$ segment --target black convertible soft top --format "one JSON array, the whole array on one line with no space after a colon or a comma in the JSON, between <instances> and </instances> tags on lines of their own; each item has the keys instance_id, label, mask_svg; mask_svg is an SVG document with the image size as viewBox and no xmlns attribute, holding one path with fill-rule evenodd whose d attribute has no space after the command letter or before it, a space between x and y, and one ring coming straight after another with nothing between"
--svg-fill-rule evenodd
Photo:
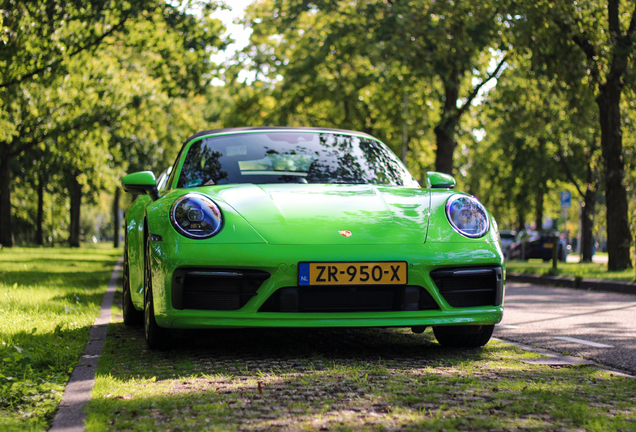
<instances>
[{"instance_id":1,"label":"black convertible soft top","mask_svg":"<svg viewBox=\"0 0 636 432\"><path fill-rule=\"evenodd\" d=\"M209 130L199 132L191 136L185 141L184 145L192 140L202 136L227 132L254 131L283 130L297 130L316 131L339 132L349 134L353 134L365 136L375 140L378 139L366 133L356 131L340 129L309 127L237 127L235 128L228 128Z\"/></svg>"}]
</instances>

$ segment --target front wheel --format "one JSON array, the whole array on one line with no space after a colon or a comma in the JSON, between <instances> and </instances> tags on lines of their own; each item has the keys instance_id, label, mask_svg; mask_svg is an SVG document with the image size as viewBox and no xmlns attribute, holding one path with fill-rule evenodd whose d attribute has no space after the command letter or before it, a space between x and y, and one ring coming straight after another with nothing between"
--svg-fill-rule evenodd
<instances>
[{"instance_id":1,"label":"front wheel","mask_svg":"<svg viewBox=\"0 0 636 432\"><path fill-rule=\"evenodd\" d=\"M146 237L144 282L144 330L146 342L148 347L153 350L162 350L169 349L172 344L172 336L169 330L161 327L157 323L155 318L152 285L152 275L150 255L150 242Z\"/></svg>"},{"instance_id":2,"label":"front wheel","mask_svg":"<svg viewBox=\"0 0 636 432\"><path fill-rule=\"evenodd\" d=\"M494 325L481 325L477 326L440 326L432 327L437 340L442 346L468 348L480 347L486 345L490 339L494 329Z\"/></svg>"}]
</instances>

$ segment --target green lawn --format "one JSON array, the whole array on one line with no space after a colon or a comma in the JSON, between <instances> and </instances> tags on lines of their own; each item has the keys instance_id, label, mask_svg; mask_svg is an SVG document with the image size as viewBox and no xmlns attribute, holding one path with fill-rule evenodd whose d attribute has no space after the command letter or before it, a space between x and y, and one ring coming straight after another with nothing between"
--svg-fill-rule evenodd
<instances>
[{"instance_id":1,"label":"green lawn","mask_svg":"<svg viewBox=\"0 0 636 432\"><path fill-rule=\"evenodd\" d=\"M98 314L100 305L115 264L123 251L104 245L84 245L79 249L62 248L7 248L0 250L0 372L0 430L46 430L49 426L63 392L66 383L86 344L90 327Z\"/></svg>"},{"instance_id":2,"label":"green lawn","mask_svg":"<svg viewBox=\"0 0 636 432\"><path fill-rule=\"evenodd\" d=\"M170 352L147 351L142 328L126 328L118 317L109 327L109 336L96 373L96 383L88 409L87 431L134 430L319 430L354 431L403 430L532 430L636 431L635 381L583 366L559 367L525 364L522 360L539 356L496 341L479 350L441 349L429 330L418 336L405 329L317 329L231 330L194 334ZM0 250L0 361L0 430L47 430L67 380L84 347L114 265L122 251L99 246L76 249L17 248Z\"/></svg>"},{"instance_id":3,"label":"green lawn","mask_svg":"<svg viewBox=\"0 0 636 432\"><path fill-rule=\"evenodd\" d=\"M572 277L584 279L593 279L632 282L635 278L635 270L633 269L617 272L607 272L607 264L597 263L566 263L558 262L556 274L552 270L552 262L546 262L532 259L527 261L514 260L506 261L506 272L511 273L536 274L539 275L554 275Z\"/></svg>"}]
</instances>

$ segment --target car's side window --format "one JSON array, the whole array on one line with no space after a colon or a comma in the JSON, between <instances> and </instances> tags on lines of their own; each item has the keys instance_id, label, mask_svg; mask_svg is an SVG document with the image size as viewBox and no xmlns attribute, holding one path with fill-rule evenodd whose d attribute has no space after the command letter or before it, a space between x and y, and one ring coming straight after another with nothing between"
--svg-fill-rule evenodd
<instances>
[{"instance_id":1,"label":"car's side window","mask_svg":"<svg viewBox=\"0 0 636 432\"><path fill-rule=\"evenodd\" d=\"M184 161L177 188L189 188L207 185L213 185L217 184L221 181L228 178L228 173L222 169L220 158L224 155L208 146L203 146L203 140L192 145Z\"/></svg>"}]
</instances>

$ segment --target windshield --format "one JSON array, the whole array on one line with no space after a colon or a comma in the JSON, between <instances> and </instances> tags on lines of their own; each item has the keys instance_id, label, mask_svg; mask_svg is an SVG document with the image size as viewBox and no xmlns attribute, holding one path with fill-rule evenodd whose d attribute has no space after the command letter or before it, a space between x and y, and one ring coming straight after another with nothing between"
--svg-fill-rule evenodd
<instances>
[{"instance_id":1,"label":"windshield","mask_svg":"<svg viewBox=\"0 0 636 432\"><path fill-rule=\"evenodd\" d=\"M207 138L192 144L185 158L178 182L177 188L189 188L206 185L245 183L261 184L272 183L325 183L376 184L419 187L417 183L395 155L385 146L377 141L335 133L321 132L290 131L235 134Z\"/></svg>"}]
</instances>

